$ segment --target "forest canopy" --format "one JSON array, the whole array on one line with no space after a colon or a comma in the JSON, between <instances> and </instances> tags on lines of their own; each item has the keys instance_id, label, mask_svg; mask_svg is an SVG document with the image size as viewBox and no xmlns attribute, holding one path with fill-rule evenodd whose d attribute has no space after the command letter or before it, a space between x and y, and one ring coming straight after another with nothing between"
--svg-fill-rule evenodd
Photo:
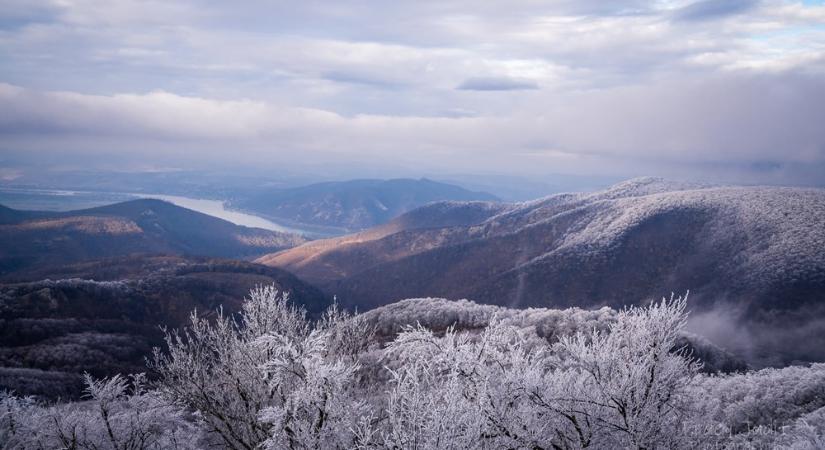
<instances>
[{"instance_id":1,"label":"forest canopy","mask_svg":"<svg viewBox=\"0 0 825 450\"><path fill-rule=\"evenodd\" d=\"M147 366L155 381L141 374L100 379L86 376L86 400L73 403L45 403L6 392L0 399L0 449L181 449L215 447L236 449L375 448L425 449L448 448L519 448L542 449L607 448L822 448L825 444L825 364L725 374L701 371L703 363L683 339L689 304L685 298L669 298L650 305L613 312L602 310L586 314L577 309L555 314L554 330L536 328L541 321L517 320L503 308L485 317L462 315L464 321L477 319L479 327L456 328L456 321L436 327L406 323L394 330L371 314L350 314L334 305L318 318L311 318L305 310L271 286L253 289L239 314L207 319L193 312L188 328L166 331L166 347L156 349ZM475 305L455 303L457 318L462 307L470 311Z\"/></svg>"}]
</instances>

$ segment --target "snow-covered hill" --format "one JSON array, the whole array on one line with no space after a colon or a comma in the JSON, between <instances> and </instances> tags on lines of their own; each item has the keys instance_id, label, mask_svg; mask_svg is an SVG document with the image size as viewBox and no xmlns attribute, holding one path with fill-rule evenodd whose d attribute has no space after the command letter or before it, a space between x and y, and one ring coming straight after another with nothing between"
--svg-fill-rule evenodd
<instances>
[{"instance_id":1,"label":"snow-covered hill","mask_svg":"<svg viewBox=\"0 0 825 450\"><path fill-rule=\"evenodd\" d=\"M711 339L731 341L728 345L770 360L776 347L784 348L806 336L825 331L825 190L775 187L732 187L674 183L654 177L627 181L600 192L555 195L534 201L500 206L477 223L416 228L404 228L372 235L367 230L358 241L316 249L301 246L264 259L265 263L283 267L317 283L346 304L368 309L405 298L426 297L467 298L483 303L518 307L621 306L690 290L696 317L712 317L718 308L724 308L737 323L697 324ZM791 360L825 352L802 339L796 350L782 355ZM758 323L759 333L740 330L737 324ZM439 207L441 221L451 208L462 209L454 203ZM410 212L420 216L424 210Z\"/></svg>"}]
</instances>

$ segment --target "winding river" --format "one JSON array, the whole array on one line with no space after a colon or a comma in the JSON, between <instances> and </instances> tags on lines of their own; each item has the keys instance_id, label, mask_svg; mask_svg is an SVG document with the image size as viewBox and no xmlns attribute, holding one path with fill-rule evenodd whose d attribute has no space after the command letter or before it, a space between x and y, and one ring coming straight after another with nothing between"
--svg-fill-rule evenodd
<instances>
[{"instance_id":1,"label":"winding river","mask_svg":"<svg viewBox=\"0 0 825 450\"><path fill-rule=\"evenodd\" d=\"M12 208L24 210L38 210L67 211L97 207L138 198L149 198L163 200L182 207L219 218L238 225L253 227L276 231L308 234L308 231L282 225L262 217L233 210L227 209L224 201L219 200L203 199L172 195L137 193L80 191L67 190L0 187L0 204Z\"/></svg>"}]
</instances>

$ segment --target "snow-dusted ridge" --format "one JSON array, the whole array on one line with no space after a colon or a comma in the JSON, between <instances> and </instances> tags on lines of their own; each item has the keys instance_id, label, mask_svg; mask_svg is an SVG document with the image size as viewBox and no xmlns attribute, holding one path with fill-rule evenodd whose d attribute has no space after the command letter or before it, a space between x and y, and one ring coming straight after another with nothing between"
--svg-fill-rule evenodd
<instances>
[{"instance_id":1,"label":"snow-dusted ridge","mask_svg":"<svg viewBox=\"0 0 825 450\"><path fill-rule=\"evenodd\" d=\"M745 353L758 347L759 358L771 353L769 364L786 364L798 359L825 357L825 351L792 343L825 334L825 190L808 188L720 186L666 181L660 178L640 178L621 183L600 192L559 194L528 202L486 206L457 202L431 204L395 219L391 228L363 232L357 242L343 238L322 248L299 247L263 261L286 269L317 284L346 304L364 310L407 298L434 297L471 299L480 303L517 307L584 308L643 304L674 292L690 291L693 306L711 315L720 306L738 312L734 320L707 332L715 341L732 339L725 331L756 320L745 338L735 340ZM785 330L804 330L804 335L788 335ZM783 361L770 359L781 354Z\"/></svg>"}]
</instances>

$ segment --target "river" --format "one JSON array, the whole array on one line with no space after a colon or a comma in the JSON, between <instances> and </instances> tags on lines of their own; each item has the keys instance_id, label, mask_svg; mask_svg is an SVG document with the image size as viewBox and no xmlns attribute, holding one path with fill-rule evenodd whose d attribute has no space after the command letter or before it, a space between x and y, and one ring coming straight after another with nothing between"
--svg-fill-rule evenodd
<instances>
[{"instance_id":1,"label":"river","mask_svg":"<svg viewBox=\"0 0 825 450\"><path fill-rule=\"evenodd\" d=\"M262 217L233 210L227 209L224 201L218 200L193 198L173 195L157 194L83 191L25 188L5 188L0 188L0 204L11 208L23 210L68 211L96 207L139 198L150 198L163 200L182 207L223 219L232 223L243 226L260 228L275 231L308 234L307 230L303 230L282 225Z\"/></svg>"},{"instance_id":2,"label":"river","mask_svg":"<svg viewBox=\"0 0 825 450\"><path fill-rule=\"evenodd\" d=\"M136 197L158 199L166 201L182 207L206 214L223 219L238 225L260 228L275 231L303 234L304 230L292 228L276 223L261 217L233 210L227 209L224 201L192 198L179 196L150 194L130 194Z\"/></svg>"}]
</instances>

